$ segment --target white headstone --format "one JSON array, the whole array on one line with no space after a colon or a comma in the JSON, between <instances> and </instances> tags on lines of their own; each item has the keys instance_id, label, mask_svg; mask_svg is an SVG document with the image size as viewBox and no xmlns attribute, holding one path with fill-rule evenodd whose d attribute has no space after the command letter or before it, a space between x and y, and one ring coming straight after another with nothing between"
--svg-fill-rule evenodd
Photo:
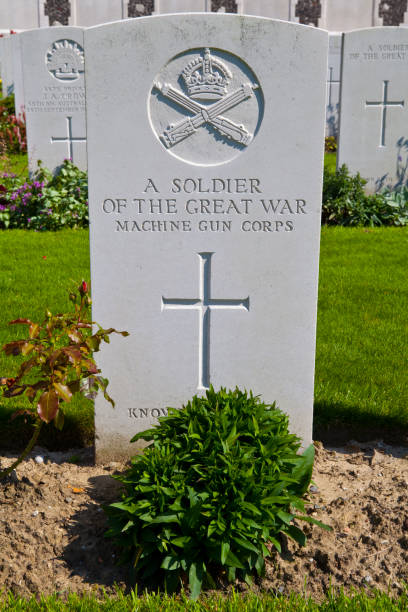
<instances>
[{"instance_id":1,"label":"white headstone","mask_svg":"<svg viewBox=\"0 0 408 612\"><path fill-rule=\"evenodd\" d=\"M334 33L329 35L329 52L328 63L327 86L326 128L326 135L338 139L339 114L340 92L341 55L342 41L342 34Z\"/></svg>"},{"instance_id":2,"label":"white headstone","mask_svg":"<svg viewBox=\"0 0 408 612\"><path fill-rule=\"evenodd\" d=\"M374 0L324 0L325 4L323 13L324 17L319 26L330 31L341 32L361 28L372 27L375 17L374 4Z\"/></svg>"},{"instance_id":3,"label":"white headstone","mask_svg":"<svg viewBox=\"0 0 408 612\"><path fill-rule=\"evenodd\" d=\"M324 31L269 19L219 14L160 16L121 22L85 30L86 61L93 316L100 324L131 332L128 338L115 338L97 357L117 407L113 410L101 396L96 399L97 460L134 454L128 438L149 426L171 406L179 407L197 393L203 393L208 386L251 389L268 402L275 402L290 415L291 429L302 437L306 445L311 441L321 192L328 35Z\"/></svg>"},{"instance_id":4,"label":"white headstone","mask_svg":"<svg viewBox=\"0 0 408 612\"><path fill-rule=\"evenodd\" d=\"M242 0L242 10L244 14L262 16L276 19L289 20L290 18L290 5L289 0Z\"/></svg>"},{"instance_id":5,"label":"white headstone","mask_svg":"<svg viewBox=\"0 0 408 612\"><path fill-rule=\"evenodd\" d=\"M207 0L155 0L155 13L159 14L183 12L205 12L207 5Z\"/></svg>"},{"instance_id":6,"label":"white headstone","mask_svg":"<svg viewBox=\"0 0 408 612\"><path fill-rule=\"evenodd\" d=\"M12 53L12 47L11 38L16 34L12 34L4 36L3 41L3 55L4 59L3 68L2 85L3 95L6 96L14 94L13 62Z\"/></svg>"},{"instance_id":7,"label":"white headstone","mask_svg":"<svg viewBox=\"0 0 408 612\"><path fill-rule=\"evenodd\" d=\"M21 46L21 34L15 34L10 37L12 60L12 65L14 85L15 107L15 111L17 116L24 114L24 97L23 74Z\"/></svg>"},{"instance_id":8,"label":"white headstone","mask_svg":"<svg viewBox=\"0 0 408 612\"><path fill-rule=\"evenodd\" d=\"M78 0L75 5L75 15L76 21L75 25L86 27L118 20L122 19L122 0Z\"/></svg>"},{"instance_id":9,"label":"white headstone","mask_svg":"<svg viewBox=\"0 0 408 612\"><path fill-rule=\"evenodd\" d=\"M0 27L10 29L29 29L39 27L39 0L0 0Z\"/></svg>"},{"instance_id":10,"label":"white headstone","mask_svg":"<svg viewBox=\"0 0 408 612\"><path fill-rule=\"evenodd\" d=\"M6 33L0 30L0 77L2 80L2 88L4 91L4 74L5 54L5 45L4 40L6 36ZM4 92L3 90L3 94L4 96Z\"/></svg>"},{"instance_id":11,"label":"white headstone","mask_svg":"<svg viewBox=\"0 0 408 612\"><path fill-rule=\"evenodd\" d=\"M343 57L338 164L346 164L352 172L359 172L368 181L367 188L371 193L386 185L393 187L407 181L408 155L408 81L407 77L408 57L408 29L401 27L381 27L347 33L344 37L343 46Z\"/></svg>"},{"instance_id":12,"label":"white headstone","mask_svg":"<svg viewBox=\"0 0 408 612\"><path fill-rule=\"evenodd\" d=\"M27 141L30 171L36 170L38 160L42 160L45 166L53 171L67 158L71 158L76 166L86 170L86 133L85 110L83 30L75 27L51 27L21 33L21 40L27 131Z\"/></svg>"}]
</instances>

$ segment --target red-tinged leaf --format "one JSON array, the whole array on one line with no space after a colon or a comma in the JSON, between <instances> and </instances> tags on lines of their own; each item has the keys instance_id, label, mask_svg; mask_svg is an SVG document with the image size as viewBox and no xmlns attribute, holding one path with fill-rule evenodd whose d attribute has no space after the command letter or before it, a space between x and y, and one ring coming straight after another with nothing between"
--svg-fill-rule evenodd
<instances>
[{"instance_id":1,"label":"red-tinged leaf","mask_svg":"<svg viewBox=\"0 0 408 612\"><path fill-rule=\"evenodd\" d=\"M69 359L69 361L75 365L76 365L81 362L82 357L81 352L78 348L72 347L64 347L64 348L60 350L67 355Z\"/></svg>"},{"instance_id":2,"label":"red-tinged leaf","mask_svg":"<svg viewBox=\"0 0 408 612\"><path fill-rule=\"evenodd\" d=\"M22 347L26 344L26 340L17 340L19 341L15 341L5 344L2 348L6 355L18 355L21 353Z\"/></svg>"},{"instance_id":3,"label":"red-tinged leaf","mask_svg":"<svg viewBox=\"0 0 408 612\"><path fill-rule=\"evenodd\" d=\"M27 342L22 346L21 353L24 357L25 356L32 352L33 348L34 350L34 345L30 343Z\"/></svg>"},{"instance_id":4,"label":"red-tinged leaf","mask_svg":"<svg viewBox=\"0 0 408 612\"><path fill-rule=\"evenodd\" d=\"M3 395L7 398L15 397L20 395L23 394L26 388L26 384L21 386L14 386L4 391Z\"/></svg>"},{"instance_id":5,"label":"red-tinged leaf","mask_svg":"<svg viewBox=\"0 0 408 612\"><path fill-rule=\"evenodd\" d=\"M82 335L78 332L74 330L70 330L67 334L70 339L77 344L80 344L83 340L83 339Z\"/></svg>"},{"instance_id":6,"label":"red-tinged leaf","mask_svg":"<svg viewBox=\"0 0 408 612\"><path fill-rule=\"evenodd\" d=\"M27 361L23 362L18 372L17 377L18 378L20 378L27 373L30 369L36 365L37 361L37 359L35 355L34 357L33 357Z\"/></svg>"},{"instance_id":7,"label":"red-tinged leaf","mask_svg":"<svg viewBox=\"0 0 408 612\"><path fill-rule=\"evenodd\" d=\"M39 334L40 329L40 325L36 323L32 323L34 324L31 324L29 330L29 335L31 339L36 338Z\"/></svg>"},{"instance_id":8,"label":"red-tinged leaf","mask_svg":"<svg viewBox=\"0 0 408 612\"><path fill-rule=\"evenodd\" d=\"M24 324L31 325L33 324L31 320L26 318L19 318L9 322L9 325L18 324Z\"/></svg>"},{"instance_id":9,"label":"red-tinged leaf","mask_svg":"<svg viewBox=\"0 0 408 612\"><path fill-rule=\"evenodd\" d=\"M72 393L69 388L69 387L63 384L55 381L53 385L59 397L65 401L70 402L72 397Z\"/></svg>"},{"instance_id":10,"label":"red-tinged leaf","mask_svg":"<svg viewBox=\"0 0 408 612\"><path fill-rule=\"evenodd\" d=\"M56 417L58 410L58 397L54 389L49 390L51 391L47 391L42 394L37 405L37 410L38 414L42 420L48 424Z\"/></svg>"},{"instance_id":11,"label":"red-tinged leaf","mask_svg":"<svg viewBox=\"0 0 408 612\"><path fill-rule=\"evenodd\" d=\"M92 351L97 352L99 349L101 341L101 337L95 335L86 339L85 342L86 344Z\"/></svg>"},{"instance_id":12,"label":"red-tinged leaf","mask_svg":"<svg viewBox=\"0 0 408 612\"><path fill-rule=\"evenodd\" d=\"M113 328L105 329L102 328L99 330L102 335L104 335L114 333L120 334L123 336L128 336L129 334L129 332L125 331L119 331Z\"/></svg>"},{"instance_id":13,"label":"red-tinged leaf","mask_svg":"<svg viewBox=\"0 0 408 612\"><path fill-rule=\"evenodd\" d=\"M77 327L80 328L84 328L91 329L92 327L93 326L89 323L79 322L78 324L77 322Z\"/></svg>"},{"instance_id":14,"label":"red-tinged leaf","mask_svg":"<svg viewBox=\"0 0 408 612\"><path fill-rule=\"evenodd\" d=\"M59 409L54 420L54 424L57 429L61 431L63 429L64 421L64 414L61 409Z\"/></svg>"},{"instance_id":15,"label":"red-tinged leaf","mask_svg":"<svg viewBox=\"0 0 408 612\"><path fill-rule=\"evenodd\" d=\"M53 351L50 356L49 359L50 366L53 367L57 362L63 353L62 349L58 349L54 351Z\"/></svg>"},{"instance_id":16,"label":"red-tinged leaf","mask_svg":"<svg viewBox=\"0 0 408 612\"><path fill-rule=\"evenodd\" d=\"M94 374L96 374L100 372L100 371L96 365L95 363L88 359L84 360L83 360L86 367L89 373Z\"/></svg>"}]
</instances>

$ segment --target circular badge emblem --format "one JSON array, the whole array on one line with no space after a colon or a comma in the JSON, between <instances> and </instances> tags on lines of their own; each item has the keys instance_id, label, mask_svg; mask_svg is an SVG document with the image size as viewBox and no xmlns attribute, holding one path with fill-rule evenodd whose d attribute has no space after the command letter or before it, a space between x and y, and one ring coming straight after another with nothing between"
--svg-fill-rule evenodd
<instances>
[{"instance_id":1,"label":"circular badge emblem","mask_svg":"<svg viewBox=\"0 0 408 612\"><path fill-rule=\"evenodd\" d=\"M225 163L235 158L250 145L259 130L262 120L264 104L262 90L257 78L248 65L235 55L221 50L209 48L200 48L187 51L172 58L157 76L151 90L149 104L150 119L153 131L164 148L171 154L186 162L198 165L213 166Z\"/></svg>"},{"instance_id":2,"label":"circular badge emblem","mask_svg":"<svg viewBox=\"0 0 408 612\"><path fill-rule=\"evenodd\" d=\"M75 41L66 39L63 39L53 42L46 54L46 65L52 76L60 81L76 81L84 71L84 52L82 47Z\"/></svg>"}]
</instances>

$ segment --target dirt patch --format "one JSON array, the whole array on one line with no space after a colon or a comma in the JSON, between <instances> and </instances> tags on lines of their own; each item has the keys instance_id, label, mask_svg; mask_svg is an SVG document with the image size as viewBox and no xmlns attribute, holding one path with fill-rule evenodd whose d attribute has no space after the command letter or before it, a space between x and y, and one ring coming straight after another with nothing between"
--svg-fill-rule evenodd
<instances>
[{"instance_id":1,"label":"dirt patch","mask_svg":"<svg viewBox=\"0 0 408 612\"><path fill-rule=\"evenodd\" d=\"M277 556L267 563L267 575L258 587L284 592L297 591L320 599L330 586L378 588L400 595L403 581L408 582L408 447L392 446L377 441L366 443L351 442L345 447L324 447L318 443L313 486L310 493L309 514L332 526L334 531L328 533L315 526L305 525L310 536L307 546L301 550L291 543L284 546L282 557ZM104 589L111 593L115 582L124 589L129 588L126 571L115 565L116 552L111 542L103 537L107 522L100 505L118 499L118 484L110 476L126 467L122 464L112 463L106 466L93 466L93 449L52 452L37 447L30 458L19 467L16 478L0 485L0 586L22 595L71 591L80 592ZM15 456L11 454L0 458L1 468L11 464Z\"/></svg>"}]
</instances>

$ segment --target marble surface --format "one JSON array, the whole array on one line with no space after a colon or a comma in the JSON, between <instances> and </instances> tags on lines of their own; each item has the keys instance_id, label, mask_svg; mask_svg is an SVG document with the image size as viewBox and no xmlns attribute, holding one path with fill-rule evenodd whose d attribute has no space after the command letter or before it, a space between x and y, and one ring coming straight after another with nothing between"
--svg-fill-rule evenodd
<instances>
[{"instance_id":1,"label":"marble surface","mask_svg":"<svg viewBox=\"0 0 408 612\"><path fill-rule=\"evenodd\" d=\"M101 397L96 398L96 439L98 460L127 456L136 450L128 441L137 432L147 428L170 406L179 407L197 393L203 394L208 385L247 388L290 414L291 429L309 445L312 433L314 363L328 34L313 28L267 19L220 14L190 15L159 16L117 23L85 30L87 104L93 316L100 324L131 332L129 338L113 338L97 357L116 404L115 410Z\"/></svg>"}]
</instances>

